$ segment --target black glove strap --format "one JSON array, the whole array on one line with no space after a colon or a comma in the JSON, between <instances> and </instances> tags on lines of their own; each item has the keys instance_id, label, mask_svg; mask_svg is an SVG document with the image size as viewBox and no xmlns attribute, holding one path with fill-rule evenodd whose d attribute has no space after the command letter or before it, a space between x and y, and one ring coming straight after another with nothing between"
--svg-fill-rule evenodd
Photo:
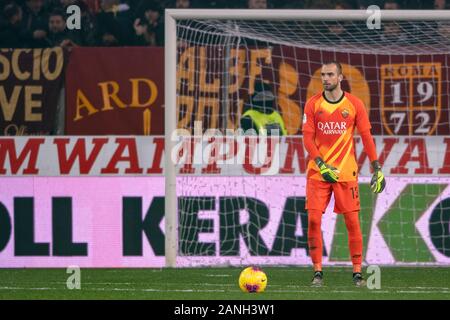
<instances>
[{"instance_id":1,"label":"black glove strap","mask_svg":"<svg viewBox=\"0 0 450 320\"><path fill-rule=\"evenodd\" d=\"M314 160L318 167L319 167L325 162L321 159L323 158L318 157L317 156Z\"/></svg>"}]
</instances>

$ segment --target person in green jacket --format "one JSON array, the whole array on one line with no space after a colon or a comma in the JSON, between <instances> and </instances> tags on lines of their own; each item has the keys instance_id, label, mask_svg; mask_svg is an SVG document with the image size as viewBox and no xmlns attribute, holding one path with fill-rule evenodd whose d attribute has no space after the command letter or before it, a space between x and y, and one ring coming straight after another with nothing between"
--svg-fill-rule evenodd
<instances>
[{"instance_id":1,"label":"person in green jacket","mask_svg":"<svg viewBox=\"0 0 450 320\"><path fill-rule=\"evenodd\" d=\"M255 82L255 92L249 97L249 101L244 106L243 113L240 120L241 128L245 131L253 128L258 134L267 135L287 135L286 128L282 117L276 108L276 99L269 84L262 82Z\"/></svg>"}]
</instances>

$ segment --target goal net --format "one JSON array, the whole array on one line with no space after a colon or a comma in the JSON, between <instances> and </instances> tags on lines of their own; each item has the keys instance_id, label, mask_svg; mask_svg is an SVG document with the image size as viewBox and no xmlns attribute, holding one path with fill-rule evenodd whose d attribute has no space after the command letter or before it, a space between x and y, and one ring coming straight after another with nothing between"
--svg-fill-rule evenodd
<instances>
[{"instance_id":1,"label":"goal net","mask_svg":"<svg viewBox=\"0 0 450 320\"><path fill-rule=\"evenodd\" d=\"M303 112L306 100L322 90L320 71L323 62L335 60L342 64L344 77L342 88L362 99L369 114L378 154L387 182L387 189L379 195L371 194L369 162L357 133L354 140L359 170L360 216L364 242L364 264L450 264L450 135L449 111L450 13L442 11L381 11L381 21L374 12L359 11L290 10L166 10L166 106L165 110L166 142L166 257L168 266L271 264L276 265L310 265L307 241L307 214L304 207L307 157L301 132ZM324 264L350 264L346 229L341 215L333 214L334 201L332 198L322 221L324 248ZM242 119L254 107L279 112L285 127L284 135L279 125L275 134L255 135L255 130L247 132Z\"/></svg>"}]
</instances>

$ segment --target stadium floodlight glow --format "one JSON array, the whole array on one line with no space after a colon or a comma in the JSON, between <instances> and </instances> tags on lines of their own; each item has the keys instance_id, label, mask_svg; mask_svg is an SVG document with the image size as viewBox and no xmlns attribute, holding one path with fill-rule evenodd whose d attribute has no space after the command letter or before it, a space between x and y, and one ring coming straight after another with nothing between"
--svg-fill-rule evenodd
<instances>
[{"instance_id":1,"label":"stadium floodlight glow","mask_svg":"<svg viewBox=\"0 0 450 320\"><path fill-rule=\"evenodd\" d=\"M216 125L222 129L232 126L229 121L237 123L235 118L228 116L230 99L239 100L239 89L235 92L230 83L239 76L240 48L247 49L251 47L268 48L279 46L316 50L320 52L344 53L350 56L359 54L363 63L367 55L387 55L400 58L394 61L406 62L411 56L416 64L422 63L420 56L446 54L450 53L450 45L445 37L433 36L437 32L441 25L446 26L450 20L450 10L381 10L381 23L391 23L391 30L396 36L385 35L375 36L375 31L367 29L366 22L370 15L364 10L232 10L198 9L166 9L165 14L165 250L167 267L176 267L179 249L178 232L178 196L183 193L177 192L177 167L170 156L177 143L171 138L177 127L180 116L177 112L177 100L182 94L183 87L177 77L177 70L182 49L190 46L214 48L210 52L214 61L210 71L198 70L193 71L193 77L205 79L218 78L221 84L218 89L212 85L208 90L219 90L220 101L202 101L202 108L213 105L213 110L222 110ZM420 126L416 128L411 125L408 132L402 133L402 121L411 120L412 114L405 115L395 112L389 117L398 124L391 128L383 122L380 126L383 134L402 135L436 134L436 127ZM294 62L308 70L298 70L283 65L284 78L277 85L284 84L287 91L298 85L290 76L298 71L301 76L311 77L312 67L307 59ZM435 80L419 83L411 82L410 87L417 85L418 102L429 99ZM339 34L328 37L330 26L341 28L348 25L352 31L343 36ZM402 101L403 97L399 93L402 88L401 84L393 83L385 85L392 90L396 101ZM185 103L196 103L204 97L197 87L192 92L192 99ZM200 64L204 63L205 51L200 50L192 61ZM419 119L431 121L424 106ZM296 134L294 122L287 124L290 135ZM196 119L197 115L189 107L184 112ZM362 65L364 72L374 72L369 65ZM432 56L427 61L426 68L435 63ZM440 89L435 90L437 104L439 104ZM366 84L360 82L357 87L364 91ZM297 121L300 115L294 113L290 119ZM284 51L280 49L281 53L277 59L284 59ZM417 45L410 45L407 39L413 39ZM264 59L263 49L260 56L253 59ZM232 116L241 116L237 110ZM237 97L229 98L233 92Z\"/></svg>"}]
</instances>

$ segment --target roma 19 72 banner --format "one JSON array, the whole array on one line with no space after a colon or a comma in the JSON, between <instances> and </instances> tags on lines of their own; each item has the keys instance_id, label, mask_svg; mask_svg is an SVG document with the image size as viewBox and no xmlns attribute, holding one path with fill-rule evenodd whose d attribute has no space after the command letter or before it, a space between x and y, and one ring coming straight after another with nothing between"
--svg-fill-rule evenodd
<instances>
[{"instance_id":1,"label":"roma 19 72 banner","mask_svg":"<svg viewBox=\"0 0 450 320\"><path fill-rule=\"evenodd\" d=\"M49 135L54 131L57 102L64 79L64 70L65 56L62 48L57 47L45 49L0 49L0 135Z\"/></svg>"}]
</instances>

